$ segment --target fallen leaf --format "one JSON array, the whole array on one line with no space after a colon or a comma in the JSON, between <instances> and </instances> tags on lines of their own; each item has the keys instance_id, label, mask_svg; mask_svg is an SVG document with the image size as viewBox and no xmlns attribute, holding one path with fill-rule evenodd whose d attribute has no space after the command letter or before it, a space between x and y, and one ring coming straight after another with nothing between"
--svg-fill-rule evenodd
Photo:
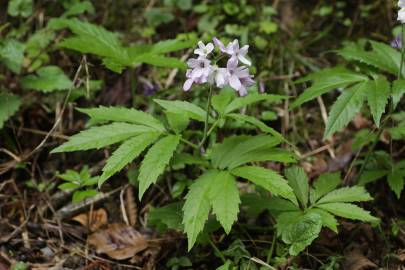
<instances>
[{"instance_id":1,"label":"fallen leaf","mask_svg":"<svg viewBox=\"0 0 405 270\"><path fill-rule=\"evenodd\" d=\"M103 253L114 259L121 260L127 259L132 257L139 252L146 249L148 245L145 237L138 232L132 227L124 224L118 224L116 223L109 225L108 229L96 232L89 236L88 243L96 247L96 253Z\"/></svg>"},{"instance_id":2,"label":"fallen leaf","mask_svg":"<svg viewBox=\"0 0 405 270\"><path fill-rule=\"evenodd\" d=\"M369 259L365 257L359 249L354 249L349 253L345 256L345 260L343 265L343 269L350 270L358 270L373 269L377 268L377 265L370 261Z\"/></svg>"},{"instance_id":3,"label":"fallen leaf","mask_svg":"<svg viewBox=\"0 0 405 270\"><path fill-rule=\"evenodd\" d=\"M81 224L86 227L88 226L90 231L94 232L95 231L102 227L103 225L107 224L107 211L102 208L98 209L91 212L79 214L71 219L78 222ZM91 214L91 219L90 217Z\"/></svg>"}]
</instances>

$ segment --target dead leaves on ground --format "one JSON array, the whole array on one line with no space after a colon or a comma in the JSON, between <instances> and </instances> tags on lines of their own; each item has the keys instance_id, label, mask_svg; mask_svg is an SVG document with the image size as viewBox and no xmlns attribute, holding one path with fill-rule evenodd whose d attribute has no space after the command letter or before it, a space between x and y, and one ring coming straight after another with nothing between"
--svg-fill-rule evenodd
<instances>
[{"instance_id":1,"label":"dead leaves on ground","mask_svg":"<svg viewBox=\"0 0 405 270\"><path fill-rule=\"evenodd\" d=\"M110 225L107 229L96 232L89 236L88 242L96 248L96 252L105 254L114 259L119 260L123 260L128 259L132 257L141 251L145 250L149 246L144 236L138 232L132 227L122 224L115 223Z\"/></svg>"},{"instance_id":2,"label":"dead leaves on ground","mask_svg":"<svg viewBox=\"0 0 405 270\"><path fill-rule=\"evenodd\" d=\"M73 220L88 228L91 232L93 232L99 229L103 226L107 224L107 211L102 208L100 208L100 209L88 212L89 213L83 213L76 216L71 219Z\"/></svg>"}]
</instances>

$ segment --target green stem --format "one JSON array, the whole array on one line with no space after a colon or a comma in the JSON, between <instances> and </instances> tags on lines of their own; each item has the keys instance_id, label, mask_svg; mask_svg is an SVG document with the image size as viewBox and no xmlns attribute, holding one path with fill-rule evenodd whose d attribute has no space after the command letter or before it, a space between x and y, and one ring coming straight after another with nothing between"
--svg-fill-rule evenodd
<instances>
[{"instance_id":1,"label":"green stem","mask_svg":"<svg viewBox=\"0 0 405 270\"><path fill-rule=\"evenodd\" d=\"M390 119L394 111L394 105L392 95L392 90L391 88L390 98L389 111L384 122L383 122L378 131L377 136L373 142L373 143L368 152L366 158L361 167L358 175L358 179L360 178L364 171L378 142L380 137L381 137L382 133L389 122L388 119ZM405 41L404 36L404 24L402 24L401 33L402 46L401 49L401 56L400 67L397 75L398 79L401 79L402 75L403 65L404 67L405 46L404 41ZM393 170L393 168L392 163L391 161L391 166ZM391 153L392 151L392 144L391 146ZM392 152L391 155L392 157Z\"/></svg>"},{"instance_id":2,"label":"green stem","mask_svg":"<svg viewBox=\"0 0 405 270\"><path fill-rule=\"evenodd\" d=\"M225 257L215 244L210 238L209 241L210 244L214 250L214 251L222 261L224 263L226 262L226 258Z\"/></svg>"},{"instance_id":3,"label":"green stem","mask_svg":"<svg viewBox=\"0 0 405 270\"><path fill-rule=\"evenodd\" d=\"M209 137L209 136L215 128L219 123L220 119L217 119L208 131L207 133L207 137Z\"/></svg>"},{"instance_id":4,"label":"green stem","mask_svg":"<svg viewBox=\"0 0 405 270\"><path fill-rule=\"evenodd\" d=\"M208 125L210 112L211 106L212 90L212 86L210 86L209 91L208 99L206 109L206 117L204 125L204 133L203 138L198 146L199 146L200 149L204 144L207 138L208 130Z\"/></svg>"},{"instance_id":5,"label":"green stem","mask_svg":"<svg viewBox=\"0 0 405 270\"><path fill-rule=\"evenodd\" d=\"M199 150L199 146L183 138L180 138L181 141L190 146L198 150Z\"/></svg>"}]
</instances>

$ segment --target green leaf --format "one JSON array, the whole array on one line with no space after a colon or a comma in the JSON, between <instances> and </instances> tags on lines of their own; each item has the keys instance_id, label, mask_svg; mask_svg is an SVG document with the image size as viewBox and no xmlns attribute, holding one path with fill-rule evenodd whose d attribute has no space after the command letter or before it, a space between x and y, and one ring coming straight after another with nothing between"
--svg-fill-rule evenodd
<instances>
[{"instance_id":1,"label":"green leaf","mask_svg":"<svg viewBox=\"0 0 405 270\"><path fill-rule=\"evenodd\" d=\"M61 190L71 190L76 189L80 187L80 185L75 183L64 183L60 185L57 187Z\"/></svg>"},{"instance_id":2,"label":"green leaf","mask_svg":"<svg viewBox=\"0 0 405 270\"><path fill-rule=\"evenodd\" d=\"M217 114L223 115L225 114L225 110L227 106L235 97L235 91L231 89L228 88L230 87L224 87L219 93L218 95L214 95L212 98L212 105L214 109L219 113Z\"/></svg>"},{"instance_id":3,"label":"green leaf","mask_svg":"<svg viewBox=\"0 0 405 270\"><path fill-rule=\"evenodd\" d=\"M187 65L182 61L176 58L172 57L167 57L159 55L147 54L143 55L141 55L137 57L132 60L134 63L144 63L152 65L159 67L178 68L183 70L187 68Z\"/></svg>"},{"instance_id":4,"label":"green leaf","mask_svg":"<svg viewBox=\"0 0 405 270\"><path fill-rule=\"evenodd\" d=\"M393 140L401 140L405 138L405 125L401 126L399 126L391 128L386 129L390 134Z\"/></svg>"},{"instance_id":5,"label":"green leaf","mask_svg":"<svg viewBox=\"0 0 405 270\"><path fill-rule=\"evenodd\" d=\"M93 14L95 13L94 7L90 1L83 1L81 2L73 3L62 16L68 17L82 14L86 12Z\"/></svg>"},{"instance_id":6,"label":"green leaf","mask_svg":"<svg viewBox=\"0 0 405 270\"><path fill-rule=\"evenodd\" d=\"M345 90L340 96L334 104L331 109L327 125L325 130L324 139L330 138L335 132L339 131L345 127L354 117L360 110L366 97L365 92L370 85L370 81L357 84L349 89Z\"/></svg>"},{"instance_id":7,"label":"green leaf","mask_svg":"<svg viewBox=\"0 0 405 270\"><path fill-rule=\"evenodd\" d=\"M367 101L374 119L375 124L379 127L382 114L384 113L388 100L390 93L390 84L386 78L382 76L378 76L373 82L369 83L366 89Z\"/></svg>"},{"instance_id":8,"label":"green leaf","mask_svg":"<svg viewBox=\"0 0 405 270\"><path fill-rule=\"evenodd\" d=\"M169 135L161 139L150 148L141 164L139 178L138 176L139 186L139 199L141 199L144 193L148 188L152 184L156 182L159 175L162 174L165 168L169 162L175 151L179 142L181 137L177 135Z\"/></svg>"},{"instance_id":9,"label":"green leaf","mask_svg":"<svg viewBox=\"0 0 405 270\"><path fill-rule=\"evenodd\" d=\"M338 202L354 202L367 201L372 200L372 198L368 192L366 191L364 187L360 186L355 186L353 187L345 187L338 189L335 190L327 194L318 201L317 204L331 203Z\"/></svg>"},{"instance_id":10,"label":"green leaf","mask_svg":"<svg viewBox=\"0 0 405 270\"><path fill-rule=\"evenodd\" d=\"M155 99L153 100L166 110L175 113L185 114L189 116L192 119L199 121L204 122L206 117L206 112L201 108L191 103L184 101L177 101L179 100L174 101Z\"/></svg>"},{"instance_id":11,"label":"green leaf","mask_svg":"<svg viewBox=\"0 0 405 270\"><path fill-rule=\"evenodd\" d=\"M232 136L224 139L223 142L218 144L214 145L212 149L210 158L211 158L212 165L214 168L218 168L220 163L229 152L237 145L251 137L247 136Z\"/></svg>"},{"instance_id":12,"label":"green leaf","mask_svg":"<svg viewBox=\"0 0 405 270\"><path fill-rule=\"evenodd\" d=\"M145 133L129 139L124 142L119 147L108 159L102 171L103 172L99 180L99 187L106 180L120 170L133 160L145 149L156 140L160 133Z\"/></svg>"},{"instance_id":13,"label":"green leaf","mask_svg":"<svg viewBox=\"0 0 405 270\"><path fill-rule=\"evenodd\" d=\"M177 133L180 133L186 129L189 124L190 120L188 115L186 114L177 113L169 111L165 111L166 117L169 124L173 131Z\"/></svg>"},{"instance_id":14,"label":"green leaf","mask_svg":"<svg viewBox=\"0 0 405 270\"><path fill-rule=\"evenodd\" d=\"M72 88L74 84L70 80L59 67L55 66L46 66L41 68L37 70L37 75L29 75L21 79L21 84L23 88L28 89L32 89L41 91L46 93L59 90L66 90Z\"/></svg>"},{"instance_id":15,"label":"green leaf","mask_svg":"<svg viewBox=\"0 0 405 270\"><path fill-rule=\"evenodd\" d=\"M290 245L289 252L291 256L296 256L315 240L318 236L321 230L322 226L322 220L319 214L313 213L308 213L293 221L287 225L282 234L282 239L285 243Z\"/></svg>"},{"instance_id":16,"label":"green leaf","mask_svg":"<svg viewBox=\"0 0 405 270\"><path fill-rule=\"evenodd\" d=\"M367 170L369 171L364 171L360 177L358 184L361 185L365 185L371 182L373 182L385 176L390 172L386 170Z\"/></svg>"},{"instance_id":17,"label":"green leaf","mask_svg":"<svg viewBox=\"0 0 405 270\"><path fill-rule=\"evenodd\" d=\"M218 270L229 270L232 264L233 263L229 260L227 260L223 265L215 269Z\"/></svg>"},{"instance_id":18,"label":"green leaf","mask_svg":"<svg viewBox=\"0 0 405 270\"><path fill-rule=\"evenodd\" d=\"M277 216L282 213L291 211L295 212L298 211L302 211L295 204L290 201L277 197L270 198L266 196L261 196L257 193L244 193L241 198L243 207L246 207L249 215L255 217L265 210L269 210L272 215Z\"/></svg>"},{"instance_id":19,"label":"green leaf","mask_svg":"<svg viewBox=\"0 0 405 270\"><path fill-rule=\"evenodd\" d=\"M328 92L337 88L345 88L350 85L359 82L367 80L367 76L362 75L346 69L340 68L333 69L329 69L318 72L310 75L306 77L304 81L308 79L315 80L312 86L308 88L291 104L290 109L296 108L304 103L324 94Z\"/></svg>"},{"instance_id":20,"label":"green leaf","mask_svg":"<svg viewBox=\"0 0 405 270\"><path fill-rule=\"evenodd\" d=\"M314 203L320 198L326 194L334 190L339 184L341 180L340 178L340 174L341 173L338 172L334 173L327 173L323 174L317 178L313 185L313 189L310 192L311 199L311 203Z\"/></svg>"},{"instance_id":21,"label":"green leaf","mask_svg":"<svg viewBox=\"0 0 405 270\"><path fill-rule=\"evenodd\" d=\"M12 39L8 39L3 42L5 43L0 43L0 59L3 64L8 68L15 73L19 74L21 72L21 68L24 60L24 53L26 46L22 43L16 40Z\"/></svg>"},{"instance_id":22,"label":"green leaf","mask_svg":"<svg viewBox=\"0 0 405 270\"><path fill-rule=\"evenodd\" d=\"M310 208L312 209L308 210L308 213L314 213L318 214L321 218L322 222L322 226L324 226L328 228L333 231L333 232L338 233L338 229L337 228L338 222L334 216L327 212L321 209L315 208Z\"/></svg>"},{"instance_id":23,"label":"green leaf","mask_svg":"<svg viewBox=\"0 0 405 270\"><path fill-rule=\"evenodd\" d=\"M125 122L137 124L147 126L152 128L160 132L164 132L165 129L161 122L148 113L130 108L118 107L109 107L99 106L101 107L86 109L82 108L76 109L79 111L88 115L91 119L91 123L96 123L108 121L117 122Z\"/></svg>"},{"instance_id":24,"label":"green leaf","mask_svg":"<svg viewBox=\"0 0 405 270\"><path fill-rule=\"evenodd\" d=\"M306 208L308 204L309 188L309 180L305 172L302 168L298 167L294 166L296 167L292 167L285 170L285 175L288 181L289 186L291 186L291 187L294 192L294 193L298 200L304 208Z\"/></svg>"},{"instance_id":25,"label":"green leaf","mask_svg":"<svg viewBox=\"0 0 405 270\"><path fill-rule=\"evenodd\" d=\"M51 151L51 153L66 152L93 149L99 149L108 145L111 145L127 139L131 137L145 133L155 132L155 130L146 126L136 125L125 123L116 122L111 124L95 127L89 129L81 132L69 138L69 141L56 148Z\"/></svg>"},{"instance_id":26,"label":"green leaf","mask_svg":"<svg viewBox=\"0 0 405 270\"><path fill-rule=\"evenodd\" d=\"M0 92L0 129L2 129L5 121L7 121L10 117L16 113L21 105L21 100L18 96L4 92Z\"/></svg>"},{"instance_id":27,"label":"green leaf","mask_svg":"<svg viewBox=\"0 0 405 270\"><path fill-rule=\"evenodd\" d=\"M389 173L388 176L388 183L391 189L396 195L398 199L401 197L401 193L404 187L404 173L397 170L393 170L395 171Z\"/></svg>"},{"instance_id":28,"label":"green leaf","mask_svg":"<svg viewBox=\"0 0 405 270\"><path fill-rule=\"evenodd\" d=\"M216 173L215 171L208 171L201 176L190 186L190 190L186 196L186 201L183 208L184 215L183 218L184 229L187 235L188 241L188 250L190 251L194 244L198 236L203 229L205 223L208 218L210 208L209 191L211 187L211 182Z\"/></svg>"},{"instance_id":29,"label":"green leaf","mask_svg":"<svg viewBox=\"0 0 405 270\"><path fill-rule=\"evenodd\" d=\"M153 208L149 210L148 217L148 224L158 226L163 223L168 229L183 230L182 220L183 214L182 216L182 211L183 203L181 202L174 203L168 204L160 208Z\"/></svg>"},{"instance_id":30,"label":"green leaf","mask_svg":"<svg viewBox=\"0 0 405 270\"><path fill-rule=\"evenodd\" d=\"M85 190L75 191L72 198L73 203L77 203L86 199L87 198L93 197L97 195L98 193L98 191L93 189L89 189Z\"/></svg>"},{"instance_id":31,"label":"green leaf","mask_svg":"<svg viewBox=\"0 0 405 270\"><path fill-rule=\"evenodd\" d=\"M378 221L379 220L371 215L370 214L370 213L355 205L350 203L342 203L340 202L336 203L332 203L320 204L316 207L327 211L334 215L349 219L356 220L364 221L373 223Z\"/></svg>"},{"instance_id":32,"label":"green leaf","mask_svg":"<svg viewBox=\"0 0 405 270\"><path fill-rule=\"evenodd\" d=\"M262 131L270 134L284 142L290 144L279 132L268 126L266 124L254 117L242 114L236 114L230 113L232 114L227 114L226 116L236 120L239 121L245 122L255 126L261 130Z\"/></svg>"},{"instance_id":33,"label":"green leaf","mask_svg":"<svg viewBox=\"0 0 405 270\"><path fill-rule=\"evenodd\" d=\"M247 153L242 154L239 156L235 156L227 167L231 169L235 168L247 163L253 162L268 161L272 161L286 163L293 163L297 161L294 154L287 150L276 148L268 148L266 149L253 150Z\"/></svg>"},{"instance_id":34,"label":"green leaf","mask_svg":"<svg viewBox=\"0 0 405 270\"><path fill-rule=\"evenodd\" d=\"M392 91L392 99L394 107L394 110L398 104L402 98L402 97L405 93L405 80L401 79L402 80L396 80L393 82Z\"/></svg>"},{"instance_id":35,"label":"green leaf","mask_svg":"<svg viewBox=\"0 0 405 270\"><path fill-rule=\"evenodd\" d=\"M236 168L230 171L234 175L248 180L259 186L260 186L274 194L290 200L294 203L296 203L296 199L294 195L293 191L284 178L276 172L272 170L260 167L250 166L245 166L243 167Z\"/></svg>"},{"instance_id":36,"label":"green leaf","mask_svg":"<svg viewBox=\"0 0 405 270\"><path fill-rule=\"evenodd\" d=\"M168 40L160 41L151 46L151 53L160 54L168 53L193 47L196 45L196 40L194 39L187 40L171 39L172 40Z\"/></svg>"},{"instance_id":37,"label":"green leaf","mask_svg":"<svg viewBox=\"0 0 405 270\"><path fill-rule=\"evenodd\" d=\"M222 225L226 233L229 234L231 230L233 223L237 220L237 216L239 211L239 206L240 202L239 191L238 187L237 187L235 178L228 172L222 171L218 171L215 175L211 176L213 178L211 184L211 188L209 191L209 198L212 205L213 211L221 225Z\"/></svg>"},{"instance_id":38,"label":"green leaf","mask_svg":"<svg viewBox=\"0 0 405 270\"><path fill-rule=\"evenodd\" d=\"M201 157L197 155L193 155L185 153L177 153L179 154L175 154L173 158L172 157L171 165L173 168L174 169L181 169L185 167L185 165L192 165L196 164L197 165L201 165L206 167L209 165L207 160L202 158Z\"/></svg>"},{"instance_id":39,"label":"green leaf","mask_svg":"<svg viewBox=\"0 0 405 270\"><path fill-rule=\"evenodd\" d=\"M250 94L244 97L240 97L233 99L231 103L226 106L225 110L225 114L227 114L231 112L241 108L261 101L276 102L280 101L287 98L286 96L267 94Z\"/></svg>"},{"instance_id":40,"label":"green leaf","mask_svg":"<svg viewBox=\"0 0 405 270\"><path fill-rule=\"evenodd\" d=\"M14 17L19 16L24 17L28 17L32 14L33 6L32 0L10 0L8 4L8 14Z\"/></svg>"},{"instance_id":41,"label":"green leaf","mask_svg":"<svg viewBox=\"0 0 405 270\"><path fill-rule=\"evenodd\" d=\"M260 135L256 136L243 137L246 139L242 141L241 140L235 141L238 143L233 145L231 149L222 155L221 159L218 165L219 168L222 169L230 167L233 162L235 165L244 163L243 162L245 156L249 155L249 158L247 160L251 159L251 155L248 154L259 150L267 150L277 145L281 142L278 138L272 136L266 135Z\"/></svg>"}]
</instances>

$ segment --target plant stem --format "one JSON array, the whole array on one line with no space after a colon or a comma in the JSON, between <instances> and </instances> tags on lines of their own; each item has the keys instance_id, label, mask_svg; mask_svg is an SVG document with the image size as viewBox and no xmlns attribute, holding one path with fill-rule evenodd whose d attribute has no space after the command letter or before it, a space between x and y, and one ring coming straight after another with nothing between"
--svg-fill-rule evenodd
<instances>
[{"instance_id":1,"label":"plant stem","mask_svg":"<svg viewBox=\"0 0 405 270\"><path fill-rule=\"evenodd\" d=\"M226 262L226 258L225 257L215 244L212 240L213 239L209 239L209 242L213 249L214 249L214 254L215 252L222 261L224 263Z\"/></svg>"},{"instance_id":2,"label":"plant stem","mask_svg":"<svg viewBox=\"0 0 405 270\"><path fill-rule=\"evenodd\" d=\"M373 153L376 146L383 132L389 121L388 121L391 117L394 111L394 104L392 94L392 90L391 88L390 98L389 111L384 122L381 125L377 134L377 136L373 142L373 143L368 152L366 158L361 167L358 175L358 179L360 178L364 171L371 157L372 152ZM404 24L402 24L401 31L401 41L402 39L401 53L400 68L399 67L397 78L401 80L404 61L405 52L404 35ZM392 143L391 141L390 145L391 157L392 155ZM391 161L391 169L393 169L392 163Z\"/></svg>"},{"instance_id":3,"label":"plant stem","mask_svg":"<svg viewBox=\"0 0 405 270\"><path fill-rule=\"evenodd\" d=\"M181 141L190 146L198 150L199 148L199 146L183 138L180 138Z\"/></svg>"},{"instance_id":4,"label":"plant stem","mask_svg":"<svg viewBox=\"0 0 405 270\"><path fill-rule=\"evenodd\" d=\"M203 138L198 146L199 146L200 149L204 144L207 138L208 130L208 125L210 112L211 106L212 90L212 86L210 86L209 91L208 99L206 109L206 117L204 125L204 133Z\"/></svg>"}]
</instances>

